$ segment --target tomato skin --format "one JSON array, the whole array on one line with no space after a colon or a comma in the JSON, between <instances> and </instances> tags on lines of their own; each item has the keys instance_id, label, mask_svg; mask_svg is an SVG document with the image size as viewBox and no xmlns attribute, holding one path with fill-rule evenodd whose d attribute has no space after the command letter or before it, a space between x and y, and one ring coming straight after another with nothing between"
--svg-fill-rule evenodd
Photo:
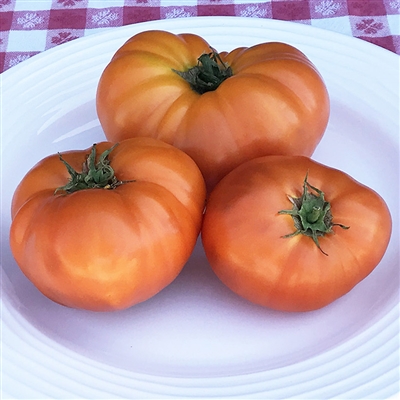
<instances>
[{"instance_id":1,"label":"tomato skin","mask_svg":"<svg viewBox=\"0 0 400 400\"><path fill-rule=\"evenodd\" d=\"M392 223L390 213L385 202L376 192L354 180L344 172L328 167L302 156L268 156L252 160L235 169L219 183L209 197L202 227L202 240L206 255L212 268L221 281L237 294L259 305L282 311L310 311L324 307L345 294L372 272L383 256L390 240ZM308 183L324 192L326 201L330 202L334 222L349 226L347 230L335 225L332 233L319 238L319 243L326 256L310 238L301 234L288 238L281 237L295 231L293 216L278 214L279 211L293 208L287 196L300 197L302 193L302 184L308 171Z\"/></svg>"},{"instance_id":2,"label":"tomato skin","mask_svg":"<svg viewBox=\"0 0 400 400\"><path fill-rule=\"evenodd\" d=\"M230 52L220 52L221 59L232 67L233 75L227 79L215 90L200 95L180 76L172 70L185 71L197 65L199 56L210 51L210 45L201 37L191 34L174 34L162 31L146 31L133 36L119 49L103 72L98 85L96 100L98 117L108 139L114 142L134 136L152 136L167 142L188 153L197 163L204 176L209 190L231 170L246 161L259 156L274 154L310 156L321 139L328 123L330 109L328 92L320 74L304 54L292 46L282 43L263 43L247 48L237 48Z\"/></svg>"},{"instance_id":3,"label":"tomato skin","mask_svg":"<svg viewBox=\"0 0 400 400\"><path fill-rule=\"evenodd\" d=\"M54 301L69 307L98 311L109 311L128 308L153 296L170 283L178 275L192 252L200 230L205 200L205 184L200 171L192 159L184 153L169 145L151 138L135 138L120 143L109 155L110 164L119 180L130 181L111 190L101 189L87 189L68 194L60 193L54 194L55 189L67 183L69 177L66 167L55 154L42 160L28 172L15 191L12 204L12 223L10 233L10 243L13 254L22 271L42 293ZM63 158L77 171L82 170L82 164L91 150L63 152ZM111 142L97 143L98 154L111 147Z\"/></svg>"}]
</instances>

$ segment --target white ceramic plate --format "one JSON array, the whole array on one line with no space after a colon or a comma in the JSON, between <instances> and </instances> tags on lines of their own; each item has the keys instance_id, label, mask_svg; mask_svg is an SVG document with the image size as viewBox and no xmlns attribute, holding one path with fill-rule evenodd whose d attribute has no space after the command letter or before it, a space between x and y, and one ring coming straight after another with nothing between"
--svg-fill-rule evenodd
<instances>
[{"instance_id":1,"label":"white ceramic plate","mask_svg":"<svg viewBox=\"0 0 400 400\"><path fill-rule=\"evenodd\" d=\"M74 41L38 55L7 71L2 76L2 374L2 398L33 399L114 399L199 397L277 399L299 398L306 399L374 399L389 398L399 391L399 56L359 40L303 25L270 20L223 17L205 17L149 22L115 29ZM280 313L253 305L233 294L217 280L207 263L200 244L178 278L157 296L128 310L112 313L93 313L61 307L42 296L22 274L13 259L8 244L10 200L16 185L31 166L46 155L64 150L85 148L104 138L96 116L94 99L98 78L112 55L123 42L137 32L154 28L180 32L193 32L203 36L219 51L275 40L291 43L307 54L323 75L331 95L332 113L326 134L314 155L315 159L343 170L380 193L390 208L394 222L392 238L385 257L375 271L348 294L322 310L306 313Z\"/></svg>"}]
</instances>

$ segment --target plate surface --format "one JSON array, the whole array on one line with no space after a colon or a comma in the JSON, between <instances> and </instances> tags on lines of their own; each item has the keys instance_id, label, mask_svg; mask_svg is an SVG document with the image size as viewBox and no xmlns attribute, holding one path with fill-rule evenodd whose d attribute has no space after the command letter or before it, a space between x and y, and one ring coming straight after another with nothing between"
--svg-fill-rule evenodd
<instances>
[{"instance_id":1,"label":"plate surface","mask_svg":"<svg viewBox=\"0 0 400 400\"><path fill-rule=\"evenodd\" d=\"M118 28L74 41L37 55L2 74L2 280L2 398L33 399L96 399L125 398L234 397L268 399L389 398L399 391L399 56L360 40L299 24L270 20L223 17L202 17L149 22ZM62 307L42 296L22 274L13 259L8 244L11 198L17 184L30 167L46 155L65 150L86 148L104 139L95 111L95 94L99 76L114 52L133 34L150 29L164 29L175 33L190 32L203 36L219 51L276 40L294 44L311 59L324 77L331 97L332 109L328 129L313 158L326 164L343 170L381 194L390 208L394 224L390 245L379 267L347 295L321 310L307 313L280 313L252 305L229 291L212 273L199 243L183 271L172 284L150 300L124 311L111 313L94 313Z\"/></svg>"}]
</instances>

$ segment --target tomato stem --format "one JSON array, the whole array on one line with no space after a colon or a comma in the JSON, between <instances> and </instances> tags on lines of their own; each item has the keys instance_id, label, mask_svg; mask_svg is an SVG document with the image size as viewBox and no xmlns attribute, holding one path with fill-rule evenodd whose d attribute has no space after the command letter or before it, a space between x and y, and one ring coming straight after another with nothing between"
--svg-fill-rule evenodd
<instances>
[{"instance_id":1,"label":"tomato stem","mask_svg":"<svg viewBox=\"0 0 400 400\"><path fill-rule=\"evenodd\" d=\"M326 201L324 192L313 186L308 183L308 173L307 173L303 183L303 192L301 197L297 198L288 196L289 201L293 204L293 208L290 210L282 210L277 213L279 214L290 215L293 219L296 230L292 233L283 236L283 238L289 238L301 234L311 237L318 248L324 255L328 255L321 249L318 238L330 233L333 233L332 226L338 226L344 229L349 229L349 227L338 223L333 223L333 217L331 211L331 207L330 203ZM309 192L309 189L310 189L316 193Z\"/></svg>"},{"instance_id":2,"label":"tomato stem","mask_svg":"<svg viewBox=\"0 0 400 400\"><path fill-rule=\"evenodd\" d=\"M190 85L193 90L200 94L207 93L205 92L216 90L223 81L232 76L232 69L225 63L221 59L218 53L213 48L211 53L201 55L198 59L198 64L194 67L191 68L186 71L178 71L174 69L172 70L186 80Z\"/></svg>"},{"instance_id":3,"label":"tomato stem","mask_svg":"<svg viewBox=\"0 0 400 400\"><path fill-rule=\"evenodd\" d=\"M82 166L82 172L75 171L71 165L64 159L59 152L59 157L66 167L70 175L70 181L65 185L56 189L54 195L61 191L69 194L80 190L100 188L105 189L114 189L120 185L132 181L119 181L116 177L113 169L110 164L108 157L111 152L118 144L118 143L101 153L96 164L96 144L93 145L91 150Z\"/></svg>"}]
</instances>

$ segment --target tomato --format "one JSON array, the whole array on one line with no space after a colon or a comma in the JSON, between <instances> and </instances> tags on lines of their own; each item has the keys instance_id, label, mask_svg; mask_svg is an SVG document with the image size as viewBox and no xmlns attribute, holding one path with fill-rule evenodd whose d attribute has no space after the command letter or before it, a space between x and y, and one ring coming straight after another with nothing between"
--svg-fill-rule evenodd
<instances>
[{"instance_id":1,"label":"tomato","mask_svg":"<svg viewBox=\"0 0 400 400\"><path fill-rule=\"evenodd\" d=\"M212 268L221 281L240 296L260 305L282 311L308 311L322 308L347 293L376 267L385 253L391 234L391 217L386 203L376 192L356 181L343 172L316 162L305 156L268 156L254 159L241 165L221 180L209 197L202 228L202 239L206 255Z\"/></svg>"},{"instance_id":2,"label":"tomato","mask_svg":"<svg viewBox=\"0 0 400 400\"><path fill-rule=\"evenodd\" d=\"M218 54L203 38L192 34L174 34L163 31L146 31L133 36L115 53L103 72L98 83L96 100L98 117L108 139L114 142L134 136L148 136L158 138L183 150L195 160L204 176L209 190L227 173L245 161L260 156L273 154L310 156L322 138L328 122L330 109L328 92L321 75L312 63L302 52L288 44L275 42L263 43L247 48L242 47Z\"/></svg>"},{"instance_id":3,"label":"tomato","mask_svg":"<svg viewBox=\"0 0 400 400\"><path fill-rule=\"evenodd\" d=\"M15 260L23 272L42 293L54 301L69 307L98 311L108 311L126 308L150 298L174 280L184 266L194 247L201 227L205 198L205 184L200 171L192 159L183 152L163 142L150 138L133 138L114 146L109 142L102 142L87 150L69 151L59 155L52 155L42 160L29 171L18 186L13 197L10 243Z\"/></svg>"}]
</instances>

